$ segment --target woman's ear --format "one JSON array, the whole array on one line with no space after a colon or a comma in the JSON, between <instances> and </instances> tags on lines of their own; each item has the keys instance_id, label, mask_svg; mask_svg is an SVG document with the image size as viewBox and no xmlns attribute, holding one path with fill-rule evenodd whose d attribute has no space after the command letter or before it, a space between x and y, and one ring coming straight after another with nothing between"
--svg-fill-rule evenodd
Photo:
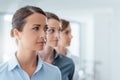
<instances>
[{"instance_id":1,"label":"woman's ear","mask_svg":"<svg viewBox=\"0 0 120 80\"><path fill-rule=\"evenodd\" d=\"M14 37L18 40L20 40L21 36L21 32L16 29L14 29L13 32Z\"/></svg>"}]
</instances>

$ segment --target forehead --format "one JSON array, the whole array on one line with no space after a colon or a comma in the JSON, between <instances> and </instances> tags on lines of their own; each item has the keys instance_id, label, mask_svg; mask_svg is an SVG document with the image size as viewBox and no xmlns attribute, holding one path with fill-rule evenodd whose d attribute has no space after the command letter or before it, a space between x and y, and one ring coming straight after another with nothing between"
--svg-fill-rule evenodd
<instances>
[{"instance_id":1,"label":"forehead","mask_svg":"<svg viewBox=\"0 0 120 80\"><path fill-rule=\"evenodd\" d=\"M48 19L48 27L59 28L60 28L59 24L60 26L60 22L58 20L54 19Z\"/></svg>"},{"instance_id":2,"label":"forehead","mask_svg":"<svg viewBox=\"0 0 120 80\"><path fill-rule=\"evenodd\" d=\"M71 31L71 26L69 25L62 31Z\"/></svg>"},{"instance_id":3,"label":"forehead","mask_svg":"<svg viewBox=\"0 0 120 80\"><path fill-rule=\"evenodd\" d=\"M46 22L46 16L45 16L42 14L38 13L34 13L32 14L25 19L27 23L36 23L45 24Z\"/></svg>"}]
</instances>

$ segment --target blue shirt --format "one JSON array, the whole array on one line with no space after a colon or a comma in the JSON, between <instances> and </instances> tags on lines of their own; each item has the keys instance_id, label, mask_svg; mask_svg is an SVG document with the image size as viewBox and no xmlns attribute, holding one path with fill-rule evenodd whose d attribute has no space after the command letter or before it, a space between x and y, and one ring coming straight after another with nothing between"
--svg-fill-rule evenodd
<instances>
[{"instance_id":1,"label":"blue shirt","mask_svg":"<svg viewBox=\"0 0 120 80\"><path fill-rule=\"evenodd\" d=\"M38 59L38 65L36 69L31 78L29 76L20 66L20 65L17 60L15 54L9 61L4 63L0 64L0 80L61 80L61 74L60 70L56 67L50 64L43 62L39 56Z\"/></svg>"}]
</instances>

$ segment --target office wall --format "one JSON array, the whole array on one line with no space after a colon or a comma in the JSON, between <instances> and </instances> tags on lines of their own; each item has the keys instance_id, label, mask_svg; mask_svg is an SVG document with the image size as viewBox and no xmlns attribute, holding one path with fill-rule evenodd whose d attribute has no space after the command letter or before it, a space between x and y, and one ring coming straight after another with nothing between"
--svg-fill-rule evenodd
<instances>
[{"instance_id":1,"label":"office wall","mask_svg":"<svg viewBox=\"0 0 120 80\"><path fill-rule=\"evenodd\" d=\"M120 35L119 37L120 33L120 9L119 8L120 6L115 6L114 9L113 21L112 19L113 22L111 32L112 33L111 36L112 36L111 39L111 51L110 49L111 53L111 74L112 72L111 76L112 74L112 80L120 80L120 68L119 70L120 66L120 62L119 64L120 58Z\"/></svg>"},{"instance_id":2,"label":"office wall","mask_svg":"<svg viewBox=\"0 0 120 80\"><path fill-rule=\"evenodd\" d=\"M2 48L3 46L2 47L3 43L2 45L3 39L3 24L1 23L5 23L3 21L3 15L0 15L0 64L2 61L2 57L3 53L2 55L3 51Z\"/></svg>"},{"instance_id":3,"label":"office wall","mask_svg":"<svg viewBox=\"0 0 120 80\"><path fill-rule=\"evenodd\" d=\"M119 37L120 31L120 13L119 6L112 7L108 8L101 8L95 9L93 7L91 11L91 9L80 9L75 11L78 12L74 14L76 15L72 15L71 11L65 11L66 15L63 15L67 18L73 19L79 21L83 23L82 28L82 44L81 42L82 56L83 60L85 59L85 55L92 55L93 53L93 60L95 60L96 61L92 63L96 64L93 66L93 70L95 74L94 76L93 74L93 79L98 80L119 80L120 78L120 71L119 69L120 65L119 61L120 61L120 42L120 35ZM91 30L87 28L91 27L89 26L93 26L93 30L92 30L94 34L93 35L87 34L87 33L86 29ZM86 39L90 39L89 35L90 36L92 36L93 40L90 42L94 43L90 45L86 43ZM93 46L93 50L95 51L90 52L86 52L86 50L90 50L91 47L89 46ZM89 24L89 23L92 19L93 24ZM70 17L73 16L74 16L74 18ZM61 16L64 14L60 14Z\"/></svg>"}]
</instances>

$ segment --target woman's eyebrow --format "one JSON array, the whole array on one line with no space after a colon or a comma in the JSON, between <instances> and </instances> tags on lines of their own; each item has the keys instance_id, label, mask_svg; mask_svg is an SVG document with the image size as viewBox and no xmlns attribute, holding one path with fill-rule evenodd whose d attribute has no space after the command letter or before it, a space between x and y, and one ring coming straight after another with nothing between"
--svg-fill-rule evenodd
<instances>
[{"instance_id":1,"label":"woman's eyebrow","mask_svg":"<svg viewBox=\"0 0 120 80\"><path fill-rule=\"evenodd\" d=\"M50 26L47 28L51 28L55 29L55 27Z\"/></svg>"},{"instance_id":2,"label":"woman's eyebrow","mask_svg":"<svg viewBox=\"0 0 120 80\"><path fill-rule=\"evenodd\" d=\"M36 26L41 27L41 25L39 24L35 24L32 26Z\"/></svg>"}]
</instances>

